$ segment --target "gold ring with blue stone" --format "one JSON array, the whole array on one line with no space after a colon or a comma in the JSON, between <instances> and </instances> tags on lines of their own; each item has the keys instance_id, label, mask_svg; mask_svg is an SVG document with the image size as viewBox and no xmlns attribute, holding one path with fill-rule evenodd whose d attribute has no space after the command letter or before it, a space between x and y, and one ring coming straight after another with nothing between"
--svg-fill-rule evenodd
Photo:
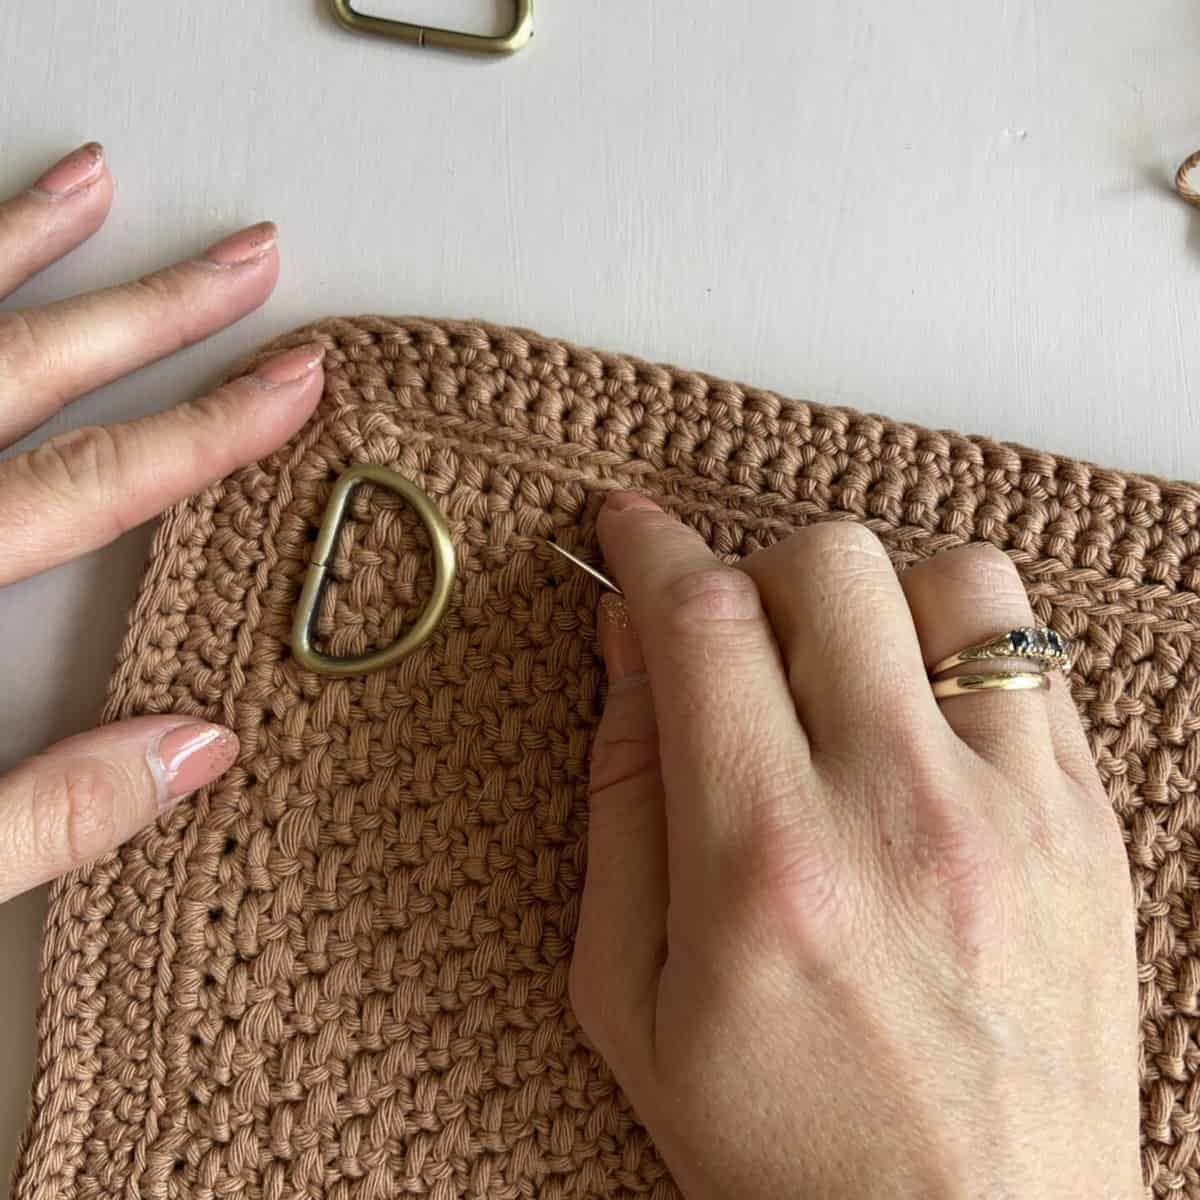
<instances>
[{"instance_id":1,"label":"gold ring with blue stone","mask_svg":"<svg viewBox=\"0 0 1200 1200\"><path fill-rule=\"evenodd\" d=\"M966 648L934 665L929 672L932 677L963 666L972 665L991 659L1017 659L1035 664L1042 670L1058 669L1066 673L1070 672L1073 660L1072 648L1069 642L1053 630L1043 626L1018 628Z\"/></svg>"}]
</instances>

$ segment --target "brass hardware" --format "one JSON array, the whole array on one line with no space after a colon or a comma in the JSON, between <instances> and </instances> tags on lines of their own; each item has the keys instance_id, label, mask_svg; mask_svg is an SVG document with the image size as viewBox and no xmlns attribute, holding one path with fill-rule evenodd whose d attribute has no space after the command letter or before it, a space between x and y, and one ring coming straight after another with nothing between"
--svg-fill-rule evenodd
<instances>
[{"instance_id":1,"label":"brass hardware","mask_svg":"<svg viewBox=\"0 0 1200 1200\"><path fill-rule=\"evenodd\" d=\"M939 700L951 697L991 691L1044 690L1050 688L1050 677L1043 673L1015 672L985 675L977 674L959 676L933 681L931 685L934 697Z\"/></svg>"},{"instance_id":2,"label":"brass hardware","mask_svg":"<svg viewBox=\"0 0 1200 1200\"><path fill-rule=\"evenodd\" d=\"M455 579L456 561L452 538L446 521L432 500L418 487L394 472L379 466L359 465L346 470L336 482L320 527L294 619L291 644L294 656L304 668L327 676L341 677L372 672L390 667L423 645L443 618ZM366 482L389 489L402 497L422 521L430 537L434 564L434 582L431 597L417 621L395 643L378 651L352 657L329 656L316 650L311 642L322 587L346 514L352 491Z\"/></svg>"},{"instance_id":3,"label":"brass hardware","mask_svg":"<svg viewBox=\"0 0 1200 1200\"><path fill-rule=\"evenodd\" d=\"M490 54L510 54L519 50L529 42L533 32L533 0L516 0L514 23L508 33L498 36L489 36L371 16L358 11L351 0L331 0L332 11L342 25L353 31L374 34L420 45L462 52Z\"/></svg>"}]
</instances>

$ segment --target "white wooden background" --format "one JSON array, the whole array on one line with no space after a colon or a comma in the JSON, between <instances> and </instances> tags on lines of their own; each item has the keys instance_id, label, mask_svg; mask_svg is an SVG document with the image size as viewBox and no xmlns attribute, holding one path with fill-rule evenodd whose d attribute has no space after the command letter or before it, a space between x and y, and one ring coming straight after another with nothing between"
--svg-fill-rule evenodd
<instances>
[{"instance_id":1,"label":"white wooden background","mask_svg":"<svg viewBox=\"0 0 1200 1200\"><path fill-rule=\"evenodd\" d=\"M115 211L96 241L29 287L19 299L35 302L142 272L260 217L281 223L284 270L275 299L233 331L76 404L53 428L147 412L203 387L252 346L310 317L367 311L479 316L739 378L801 396L1002 437L1166 476L1199 476L1200 220L1167 189L1174 165L1200 143L1200 11L1192 1L1011 0L992 6L949 0L651 0L539 0L533 45L512 60L482 62L351 36L326 16L325 1L6 0L0 9L0 191L17 191L58 155L92 136L105 142L119 186ZM140 531L107 551L0 594L0 768L94 719L149 538ZM8 1168L32 1065L39 895L0 911L0 1171ZM378 0L381 13L499 19L497 0Z\"/></svg>"}]
</instances>

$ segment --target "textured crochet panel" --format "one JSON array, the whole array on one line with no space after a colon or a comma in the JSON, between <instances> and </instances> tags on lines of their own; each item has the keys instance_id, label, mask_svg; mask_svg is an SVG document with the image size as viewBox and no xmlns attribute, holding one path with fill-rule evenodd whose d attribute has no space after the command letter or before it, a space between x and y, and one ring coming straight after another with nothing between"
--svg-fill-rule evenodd
<instances>
[{"instance_id":1,"label":"textured crochet panel","mask_svg":"<svg viewBox=\"0 0 1200 1200\"><path fill-rule=\"evenodd\" d=\"M242 741L241 758L227 776L121 850L54 887L46 930L38 1076L14 1192L22 1200L136 1197L489 1200L671 1199L678 1194L655 1149L569 1012L567 975L585 865L587 755L604 688L594 642L595 585L546 550L546 537L594 556L593 516L607 489L645 490L732 561L813 520L858 519L878 532L900 567L967 540L989 540L1012 555L1040 618L1078 642L1073 687L1104 782L1125 830L1138 913L1143 1046L1143 1164L1153 1196L1200 1197L1200 901L1200 601L1200 489L1097 469L1072 460L792 401L700 375L481 324L366 318L323 321L262 352L318 338L326 347L326 394L317 415L289 446L172 510L163 521L111 686L107 718L176 711L231 723ZM335 681L302 672L288 654L289 627L317 525L337 474L356 462L388 465L434 497L453 529L460 574L447 618L429 643L396 669ZM340 542L317 628L327 648L348 655L388 641L419 611L432 579L428 543L413 515L385 491L362 489Z\"/></svg>"}]
</instances>

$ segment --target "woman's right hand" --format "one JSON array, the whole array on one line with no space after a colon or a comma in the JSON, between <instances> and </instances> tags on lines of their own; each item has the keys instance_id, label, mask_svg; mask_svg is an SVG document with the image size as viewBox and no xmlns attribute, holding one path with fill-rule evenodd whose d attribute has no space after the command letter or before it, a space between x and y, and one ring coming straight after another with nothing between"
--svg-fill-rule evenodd
<instances>
[{"instance_id":1,"label":"woman's right hand","mask_svg":"<svg viewBox=\"0 0 1200 1200\"><path fill-rule=\"evenodd\" d=\"M991 692L934 701L927 668L972 643L1034 620L1010 560L990 547L967 546L896 575L875 536L851 523L814 526L730 569L719 564L699 537L640 497L615 495L601 512L599 531L606 559L629 603L604 602L600 629L611 689L594 751L588 872L570 988L580 1022L612 1067L689 1200L737 1198L1139 1197L1138 1009L1131 888L1122 842L1063 679L1048 692Z\"/></svg>"}]
</instances>

